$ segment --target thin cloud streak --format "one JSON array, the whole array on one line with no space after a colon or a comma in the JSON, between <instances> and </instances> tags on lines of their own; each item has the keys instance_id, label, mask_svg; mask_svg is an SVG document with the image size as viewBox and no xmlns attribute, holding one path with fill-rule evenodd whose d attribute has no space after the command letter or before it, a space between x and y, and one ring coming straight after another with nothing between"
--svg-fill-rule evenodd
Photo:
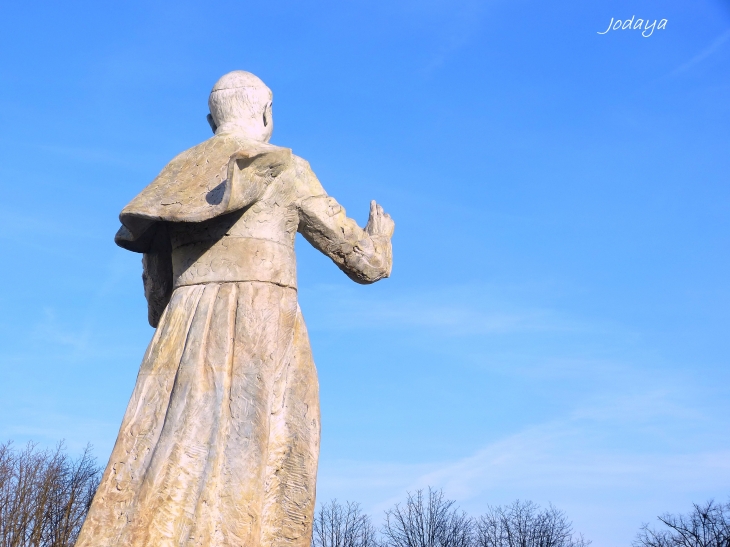
<instances>
[{"instance_id":1,"label":"thin cloud streak","mask_svg":"<svg viewBox=\"0 0 730 547\"><path fill-rule=\"evenodd\" d=\"M81 146L77 147L45 144L39 144L35 146L43 152L84 163L101 164L117 167L131 167L135 166L136 162L108 150Z\"/></svg>"},{"instance_id":2,"label":"thin cloud streak","mask_svg":"<svg viewBox=\"0 0 730 547\"><path fill-rule=\"evenodd\" d=\"M53 446L62 439L72 453L79 453L89 444L96 448L95 454L99 459L99 464L104 465L114 443L118 423L91 419L80 419L76 416L66 415L55 413L46 408L41 412L36 406L32 411L26 410L14 413L21 415L25 424L10 425L0 429L0 439L12 439L18 444L30 441L37 442L45 446ZM64 431L64 435L59 436L60 431Z\"/></svg>"},{"instance_id":3,"label":"thin cloud streak","mask_svg":"<svg viewBox=\"0 0 730 547\"><path fill-rule=\"evenodd\" d=\"M702 62L713 54L726 42L730 39L730 29L729 29L714 40L712 44L690 60L671 72L670 76L675 76L684 72Z\"/></svg>"},{"instance_id":4,"label":"thin cloud streak","mask_svg":"<svg viewBox=\"0 0 730 547\"><path fill-rule=\"evenodd\" d=\"M438 52L427 65L424 70L425 74L429 75L443 66L449 58L470 41L478 31L482 21L486 7L486 2L471 1L466 3L459 9L455 10L451 23L446 25L446 35L441 38L441 45Z\"/></svg>"},{"instance_id":5,"label":"thin cloud streak","mask_svg":"<svg viewBox=\"0 0 730 547\"><path fill-rule=\"evenodd\" d=\"M317 306L307 305L306 309L315 313L322 309L312 325L329 330L346 330L367 328L397 330L429 328L436 329L443 335L454 336L532 332L594 332L605 330L603 326L589 325L583 321L570 320L555 310L537 307L523 307L511 303L501 296L505 287L468 286L448 287L439 290L379 299L357 297L351 290L321 286L315 289Z\"/></svg>"},{"instance_id":6,"label":"thin cloud streak","mask_svg":"<svg viewBox=\"0 0 730 547\"><path fill-rule=\"evenodd\" d=\"M539 424L489 444L476 452L456 461L425 463L410 465L393 462L377 464L344 460L333 462L320 479L325 489L378 489L389 490L392 495L373 503L376 508L386 507L405 492L430 485L444 488L461 501L504 490L514 492L542 490L558 492L568 490L585 491L623 489L627 488L642 491L659 486L680 490L688 487L730 487L730 449L705 450L671 453L657 444L656 450L622 452L614 446L612 437L617 434L624 435L623 429L633 416L633 432L651 437L649 430L652 423L670 419L676 421L678 430L690 430L694 422L703 417L693 410L687 411L670 398L656 392L649 392L642 397L628 398L605 405L578 409L566 419ZM687 446L694 446L693 439L687 439ZM647 408L654 414L645 415Z\"/></svg>"},{"instance_id":7,"label":"thin cloud streak","mask_svg":"<svg viewBox=\"0 0 730 547\"><path fill-rule=\"evenodd\" d=\"M516 498L533 500L541 504L553 503L570 512L579 530L607 541L629 542L640 524L675 505L722 495L730 489L730 448L706 446L695 432L699 421L714 421L715 430L722 426L721 419L703 415L683 405L672 392L655 390L579 408L563 419L538 424L490 443L473 453L453 461L407 464L392 462L378 464L344 460L323 462L318 489L322 501L334 497L362 502L378 521L384 510L403 499L406 492L430 486L444 489L447 495L473 514L480 514L490 504L506 503ZM653 427L671 420L675 425L676 434L683 437L682 449L673 448ZM631 448L618 441L634 437L644 440ZM687 492L693 492L697 499L687 499ZM606 511L614 513L608 519Z\"/></svg>"}]
</instances>

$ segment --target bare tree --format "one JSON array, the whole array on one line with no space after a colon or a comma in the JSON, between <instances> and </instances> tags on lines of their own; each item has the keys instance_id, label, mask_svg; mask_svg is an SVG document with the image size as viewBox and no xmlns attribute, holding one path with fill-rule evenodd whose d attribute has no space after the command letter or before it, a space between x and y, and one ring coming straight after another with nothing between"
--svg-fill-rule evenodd
<instances>
[{"instance_id":1,"label":"bare tree","mask_svg":"<svg viewBox=\"0 0 730 547\"><path fill-rule=\"evenodd\" d=\"M665 514L657 518L667 529L654 530L650 528L648 524L644 524L636 539L632 544L636 547L730 547L730 502L721 505L711 500L702 505L693 504L693 510L687 515L679 515Z\"/></svg>"},{"instance_id":2,"label":"bare tree","mask_svg":"<svg viewBox=\"0 0 730 547\"><path fill-rule=\"evenodd\" d=\"M368 515L363 514L359 504L352 502L345 502L344 506L335 499L320 507L314 519L312 542L312 547L377 547L374 528Z\"/></svg>"},{"instance_id":3,"label":"bare tree","mask_svg":"<svg viewBox=\"0 0 730 547\"><path fill-rule=\"evenodd\" d=\"M433 490L429 487L428 491L425 495L423 490L418 490L413 496L410 492L404 505L397 504L385 513L386 519L382 529L384 544L389 547L471 547L473 532L473 520L463 512L454 507L454 501L445 500L441 490Z\"/></svg>"},{"instance_id":4,"label":"bare tree","mask_svg":"<svg viewBox=\"0 0 730 547\"><path fill-rule=\"evenodd\" d=\"M97 466L89 446L75 461L67 455L63 443L59 443L55 450L37 450L36 445L30 443L23 449L15 450L11 443L0 444L0 547L72 547L88 510L99 482L101 471Z\"/></svg>"},{"instance_id":5,"label":"bare tree","mask_svg":"<svg viewBox=\"0 0 730 547\"><path fill-rule=\"evenodd\" d=\"M572 524L567 519L564 513L551 506L543 510L537 505L529 501L523 502L517 500L511 504L504 506L489 507L487 513L481 516L476 523L476 547L585 547L592 542L585 540L582 535L574 535Z\"/></svg>"}]
</instances>

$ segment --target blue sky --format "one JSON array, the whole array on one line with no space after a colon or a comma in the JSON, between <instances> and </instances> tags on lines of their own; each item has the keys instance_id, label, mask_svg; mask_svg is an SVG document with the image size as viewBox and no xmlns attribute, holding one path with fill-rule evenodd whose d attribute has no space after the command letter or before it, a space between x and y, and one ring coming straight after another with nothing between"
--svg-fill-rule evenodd
<instances>
[{"instance_id":1,"label":"blue sky","mask_svg":"<svg viewBox=\"0 0 730 547\"><path fill-rule=\"evenodd\" d=\"M108 457L152 329L147 325L139 256L113 246L119 210L177 153L209 137L206 97L217 77L239 68L258 74L274 91L275 142L308 159L327 190L363 225L371 198L380 201L396 220L393 276L373 286L357 286L302 240L298 241L300 297L320 375L323 429L318 497L357 500L378 520L383 509L423 485L439 487L471 513L519 498L559 506L597 547L629 544L641 524L666 511L686 511L692 503L730 495L730 186L730 3L724 0L463 1L395 1L385 2L18 2L4 6L0 39L0 252L4 265L0 301L0 438L53 444L63 438L73 452L91 441L101 462ZM646 39L636 29L604 32L612 18L668 21Z\"/></svg>"}]
</instances>

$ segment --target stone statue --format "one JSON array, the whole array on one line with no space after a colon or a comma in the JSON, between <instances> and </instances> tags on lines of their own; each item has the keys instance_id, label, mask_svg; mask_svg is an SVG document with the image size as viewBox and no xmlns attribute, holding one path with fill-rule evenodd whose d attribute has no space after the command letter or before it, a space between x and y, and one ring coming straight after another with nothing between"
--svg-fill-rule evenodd
<instances>
[{"instance_id":1,"label":"stone statue","mask_svg":"<svg viewBox=\"0 0 730 547\"><path fill-rule=\"evenodd\" d=\"M112 454L77 542L76 547L237 547L310 546L320 429L317 376L303 319L298 305L294 245L297 231L357 283L369 284L390 275L393 220L373 201L367 226L362 230L335 200L328 196L307 163L288 149L268 144L273 128L271 91L255 75L237 70L222 77L210 92L208 120L215 136L175 157L150 184L121 211L116 243L127 250L143 253L143 279L150 324L157 329L144 357Z\"/></svg>"}]
</instances>

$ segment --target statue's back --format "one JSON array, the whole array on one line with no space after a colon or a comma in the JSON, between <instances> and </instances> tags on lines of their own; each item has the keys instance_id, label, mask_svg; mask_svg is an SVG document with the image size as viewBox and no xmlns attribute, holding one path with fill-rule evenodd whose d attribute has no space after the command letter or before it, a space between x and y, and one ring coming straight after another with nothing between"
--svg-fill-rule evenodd
<instances>
[{"instance_id":1,"label":"statue's back","mask_svg":"<svg viewBox=\"0 0 730 547\"><path fill-rule=\"evenodd\" d=\"M216 84L210 104L216 136L174 158L157 178L122 210L116 242L128 250L143 253L144 286L150 309L149 322L157 328L146 354L112 454L76 545L80 547L156 547L169 546L240 547L278 546L309 547L313 520L320 430L318 384L307 333L297 301L294 242L297 231L355 281L368 284L390 275L392 220L373 201L367 227L362 230L324 190L306 162L292 155L290 150L267 144L271 109L263 91L260 117L237 117L255 95L238 91L237 85L260 81L252 75L231 73Z\"/></svg>"}]
</instances>

